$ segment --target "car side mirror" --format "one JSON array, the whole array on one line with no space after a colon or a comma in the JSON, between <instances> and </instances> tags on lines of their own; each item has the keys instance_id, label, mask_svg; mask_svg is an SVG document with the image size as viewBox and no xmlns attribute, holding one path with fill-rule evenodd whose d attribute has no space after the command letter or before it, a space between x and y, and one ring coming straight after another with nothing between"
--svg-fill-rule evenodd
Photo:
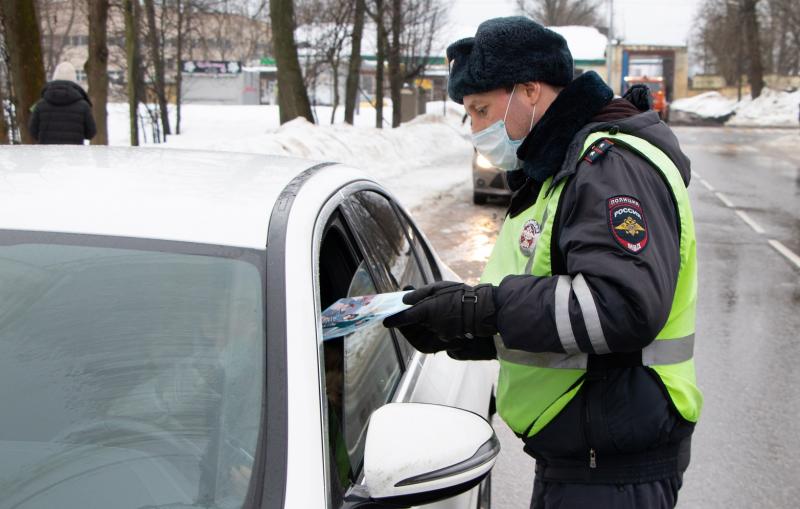
<instances>
[{"instance_id":1,"label":"car side mirror","mask_svg":"<svg viewBox=\"0 0 800 509\"><path fill-rule=\"evenodd\" d=\"M391 403L378 408L370 418L365 447L364 466L364 485L358 486L348 494L349 507L406 507L428 504L464 493L479 484L490 472L500 451L500 444L491 425L482 417L466 410L440 405L416 403Z\"/></svg>"}]
</instances>

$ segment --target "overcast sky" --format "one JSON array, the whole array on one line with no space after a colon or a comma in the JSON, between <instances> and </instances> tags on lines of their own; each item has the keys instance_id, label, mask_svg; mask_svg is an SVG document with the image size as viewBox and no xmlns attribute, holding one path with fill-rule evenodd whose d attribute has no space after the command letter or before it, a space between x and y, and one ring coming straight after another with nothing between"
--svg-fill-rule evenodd
<instances>
[{"instance_id":1,"label":"overcast sky","mask_svg":"<svg viewBox=\"0 0 800 509\"><path fill-rule=\"evenodd\" d=\"M682 45L686 44L700 0L614 0L614 20L615 34L622 37L625 42L659 44ZM443 0L453 3L448 12L450 31L454 39L473 35L481 21L489 18L516 14L516 0ZM609 0L598 0L605 20L608 16L608 8Z\"/></svg>"}]
</instances>

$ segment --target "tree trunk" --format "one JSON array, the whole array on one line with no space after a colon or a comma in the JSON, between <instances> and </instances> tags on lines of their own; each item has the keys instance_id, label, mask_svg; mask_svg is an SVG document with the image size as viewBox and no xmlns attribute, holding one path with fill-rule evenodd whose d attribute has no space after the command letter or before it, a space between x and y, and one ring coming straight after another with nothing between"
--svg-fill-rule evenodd
<instances>
[{"instance_id":1,"label":"tree trunk","mask_svg":"<svg viewBox=\"0 0 800 509\"><path fill-rule=\"evenodd\" d=\"M189 6L187 0L177 0L177 29L176 52L176 60L177 64L176 75L176 121L175 132L178 136L181 131L181 116L182 94L182 80L183 68L182 64L184 36L185 31L188 32L190 18L188 12ZM186 24L186 30L184 30L184 24Z\"/></svg>"},{"instance_id":2,"label":"tree trunk","mask_svg":"<svg viewBox=\"0 0 800 509\"><path fill-rule=\"evenodd\" d=\"M88 84L88 94L92 103L92 110L97 129L97 133L90 143L94 145L108 145L107 110L108 84L107 69L108 65L107 24L109 5L109 0L89 0L88 24L89 36L88 58L85 65Z\"/></svg>"},{"instance_id":3,"label":"tree trunk","mask_svg":"<svg viewBox=\"0 0 800 509\"><path fill-rule=\"evenodd\" d=\"M762 57L758 23L756 8L759 0L743 0L742 6L744 30L748 48L748 79L750 86L752 99L759 97L764 86Z\"/></svg>"},{"instance_id":4,"label":"tree trunk","mask_svg":"<svg viewBox=\"0 0 800 509\"><path fill-rule=\"evenodd\" d=\"M335 117L336 111L339 105L340 100L339 89L339 82L338 69L339 65L338 60L333 67L333 84L334 96L331 115L330 123L334 124Z\"/></svg>"},{"instance_id":5,"label":"tree trunk","mask_svg":"<svg viewBox=\"0 0 800 509\"><path fill-rule=\"evenodd\" d=\"M301 116L312 122L314 122L306 89L304 85L294 38L294 28L293 0L272 0L269 5L273 34L273 41L277 66L278 88L278 99L281 124Z\"/></svg>"},{"instance_id":6,"label":"tree trunk","mask_svg":"<svg viewBox=\"0 0 800 509\"><path fill-rule=\"evenodd\" d=\"M123 6L125 30L125 40L127 71L127 87L129 110L129 120L130 140L131 146L139 146L138 121L139 87L139 60L137 39L138 31L138 26L136 13L135 0L123 0Z\"/></svg>"},{"instance_id":7,"label":"tree trunk","mask_svg":"<svg viewBox=\"0 0 800 509\"><path fill-rule=\"evenodd\" d=\"M5 117L4 97L2 84L0 84L0 144L2 145L9 144L8 127Z\"/></svg>"},{"instance_id":8,"label":"tree trunk","mask_svg":"<svg viewBox=\"0 0 800 509\"><path fill-rule=\"evenodd\" d=\"M401 58L400 35L403 28L402 23L402 0L392 0L392 4L391 23L392 27L391 31L392 39L388 49L388 60L390 87L390 92L392 103L392 128L400 127L402 117L401 98L401 94L403 82L403 75L401 67Z\"/></svg>"},{"instance_id":9,"label":"tree trunk","mask_svg":"<svg viewBox=\"0 0 800 509\"><path fill-rule=\"evenodd\" d=\"M168 114L164 72L164 64L158 34L158 28L156 24L154 2L154 0L144 0L145 9L148 23L148 38L155 77L155 90L159 106L160 119L161 121L164 141L166 141L166 136L171 134L170 125Z\"/></svg>"},{"instance_id":10,"label":"tree trunk","mask_svg":"<svg viewBox=\"0 0 800 509\"><path fill-rule=\"evenodd\" d=\"M351 53L349 61L348 74L346 83L345 106L345 122L352 125L354 121L355 106L358 99L358 91L360 79L361 61L361 42L363 35L364 22L366 7L365 0L356 0L353 29L351 41Z\"/></svg>"},{"instance_id":11,"label":"tree trunk","mask_svg":"<svg viewBox=\"0 0 800 509\"><path fill-rule=\"evenodd\" d=\"M6 46L9 50L8 68L14 90L15 107L22 143L31 144L37 141L31 136L28 125L31 115L31 109L38 100L45 82L45 76L39 24L34 0L0 0L0 5Z\"/></svg>"},{"instance_id":12,"label":"tree trunk","mask_svg":"<svg viewBox=\"0 0 800 509\"><path fill-rule=\"evenodd\" d=\"M384 5L383 0L376 0L376 13L377 33L377 50L376 65L375 88L376 128L383 128L383 108L384 90L383 86L384 76L385 50L386 32L384 24Z\"/></svg>"},{"instance_id":13,"label":"tree trunk","mask_svg":"<svg viewBox=\"0 0 800 509\"><path fill-rule=\"evenodd\" d=\"M789 30L788 24L786 18L778 13L779 21L779 29L777 30L778 46L776 60L776 65L775 67L778 74L787 75L789 74L788 66L786 65L787 61L787 34Z\"/></svg>"}]
</instances>

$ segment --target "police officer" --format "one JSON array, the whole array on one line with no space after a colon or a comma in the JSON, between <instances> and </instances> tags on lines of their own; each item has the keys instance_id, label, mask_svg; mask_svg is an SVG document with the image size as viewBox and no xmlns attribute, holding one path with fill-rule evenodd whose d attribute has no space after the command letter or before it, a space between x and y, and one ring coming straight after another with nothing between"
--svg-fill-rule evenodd
<instances>
[{"instance_id":1,"label":"police officer","mask_svg":"<svg viewBox=\"0 0 800 509\"><path fill-rule=\"evenodd\" d=\"M475 286L443 281L411 292L403 299L413 307L384 321L386 326L399 328L416 348L427 353L446 351L455 359L500 359L500 373L497 385L497 412L523 441L525 450L537 460L531 507L674 507L690 457L690 439L703 403L696 385L693 358L696 293L695 230L687 192L691 168L673 133L649 107L647 90L638 88L618 99L594 71L573 78L573 60L563 37L524 17L490 19L479 26L475 37L457 41L446 50L450 66L449 95L471 115L474 147L507 174L515 195L479 285Z\"/></svg>"}]
</instances>

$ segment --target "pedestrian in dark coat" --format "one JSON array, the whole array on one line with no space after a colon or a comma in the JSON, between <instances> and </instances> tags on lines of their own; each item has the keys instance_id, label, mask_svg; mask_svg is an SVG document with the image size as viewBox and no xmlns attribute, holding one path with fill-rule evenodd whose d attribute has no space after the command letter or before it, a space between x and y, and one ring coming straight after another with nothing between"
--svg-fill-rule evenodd
<instances>
[{"instance_id":1,"label":"pedestrian in dark coat","mask_svg":"<svg viewBox=\"0 0 800 509\"><path fill-rule=\"evenodd\" d=\"M29 128L32 135L40 144L69 144L84 145L84 139L92 139L96 133L96 127L92 112L91 102L87 94L76 82L76 75L74 67L68 62L63 62L57 66L53 76L53 80L46 84L42 92L42 97L34 107L30 122Z\"/></svg>"}]
</instances>

